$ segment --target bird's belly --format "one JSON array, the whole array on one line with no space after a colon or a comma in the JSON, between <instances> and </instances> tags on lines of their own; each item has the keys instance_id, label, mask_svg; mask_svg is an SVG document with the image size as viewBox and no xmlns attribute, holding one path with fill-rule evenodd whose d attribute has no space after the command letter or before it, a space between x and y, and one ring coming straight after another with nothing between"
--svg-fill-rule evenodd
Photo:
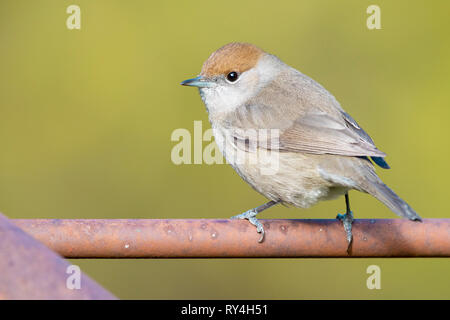
<instances>
[{"instance_id":1,"label":"bird's belly","mask_svg":"<svg viewBox=\"0 0 450 320\"><path fill-rule=\"evenodd\" d=\"M240 150L231 142L225 141L223 136L218 137L216 133L216 142L220 143L219 147L227 161L245 181L249 184L257 191L266 197L271 200L280 201L287 204L302 208L307 208L322 200L329 200L344 194L349 188L334 185L322 177L319 171L318 165L320 157L308 154L286 152L270 151L263 149L256 148L253 152Z\"/></svg>"},{"instance_id":2,"label":"bird's belly","mask_svg":"<svg viewBox=\"0 0 450 320\"><path fill-rule=\"evenodd\" d=\"M280 169L272 174L263 174L257 165L245 164L232 165L238 174L257 191L269 199L278 201L301 208L307 208L315 204L320 201L333 199L346 193L349 188L332 185L321 177L317 170L307 157L303 159L300 154L294 154L297 159L293 161L287 157L285 153L280 153Z\"/></svg>"}]
</instances>

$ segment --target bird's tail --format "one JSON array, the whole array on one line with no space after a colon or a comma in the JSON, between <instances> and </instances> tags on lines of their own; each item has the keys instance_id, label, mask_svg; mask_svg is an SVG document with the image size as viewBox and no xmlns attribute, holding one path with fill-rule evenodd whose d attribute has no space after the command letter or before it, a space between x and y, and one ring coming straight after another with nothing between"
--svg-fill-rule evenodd
<instances>
[{"instance_id":1,"label":"bird's tail","mask_svg":"<svg viewBox=\"0 0 450 320\"><path fill-rule=\"evenodd\" d=\"M376 176L371 179L370 178L371 182L366 191L383 203L390 209L399 216L407 218L411 220L422 221L420 216L403 200L391 189L385 184Z\"/></svg>"}]
</instances>

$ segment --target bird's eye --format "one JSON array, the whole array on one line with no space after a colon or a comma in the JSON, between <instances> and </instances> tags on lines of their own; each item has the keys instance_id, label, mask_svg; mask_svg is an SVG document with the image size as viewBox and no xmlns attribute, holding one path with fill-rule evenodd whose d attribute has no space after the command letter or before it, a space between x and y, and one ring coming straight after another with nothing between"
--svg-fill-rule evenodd
<instances>
[{"instance_id":1,"label":"bird's eye","mask_svg":"<svg viewBox=\"0 0 450 320\"><path fill-rule=\"evenodd\" d=\"M231 71L233 72L228 73L226 77L229 82L235 82L238 78L239 77L237 72Z\"/></svg>"}]
</instances>

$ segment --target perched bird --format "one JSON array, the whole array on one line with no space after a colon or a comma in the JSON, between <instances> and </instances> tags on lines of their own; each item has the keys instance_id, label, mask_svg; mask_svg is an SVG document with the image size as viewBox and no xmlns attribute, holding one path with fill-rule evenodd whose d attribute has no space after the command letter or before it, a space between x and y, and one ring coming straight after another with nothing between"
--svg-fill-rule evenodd
<instances>
[{"instance_id":1,"label":"perched bird","mask_svg":"<svg viewBox=\"0 0 450 320\"><path fill-rule=\"evenodd\" d=\"M343 222L349 247L352 242L352 229L353 215L350 209L348 192L353 189L370 194L382 202L397 215L413 220L421 221L419 215L404 201L382 182L375 172L372 162L385 169L390 168L384 159L385 153L377 149L372 139L349 114L344 111L335 97L317 82L284 63L278 58L249 43L229 43L211 54L204 64L198 77L183 81L181 85L198 87L202 99L207 109L217 145L228 162L245 181L271 201L232 218L248 219L255 226L263 241L265 228L255 217L258 213L278 203L306 208L322 200L326 200L345 195L346 213L336 217ZM274 170L267 170L268 164Z\"/></svg>"}]
</instances>

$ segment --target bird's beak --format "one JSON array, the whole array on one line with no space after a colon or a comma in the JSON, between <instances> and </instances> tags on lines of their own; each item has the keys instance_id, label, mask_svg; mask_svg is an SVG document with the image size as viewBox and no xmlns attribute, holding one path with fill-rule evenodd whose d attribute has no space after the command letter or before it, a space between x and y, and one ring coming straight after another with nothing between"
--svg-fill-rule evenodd
<instances>
[{"instance_id":1,"label":"bird's beak","mask_svg":"<svg viewBox=\"0 0 450 320\"><path fill-rule=\"evenodd\" d=\"M198 77L186 80L182 82L181 81L181 85L188 86L192 86L200 88L209 87L213 86L212 85L212 82L208 80L201 76L198 76Z\"/></svg>"}]
</instances>

